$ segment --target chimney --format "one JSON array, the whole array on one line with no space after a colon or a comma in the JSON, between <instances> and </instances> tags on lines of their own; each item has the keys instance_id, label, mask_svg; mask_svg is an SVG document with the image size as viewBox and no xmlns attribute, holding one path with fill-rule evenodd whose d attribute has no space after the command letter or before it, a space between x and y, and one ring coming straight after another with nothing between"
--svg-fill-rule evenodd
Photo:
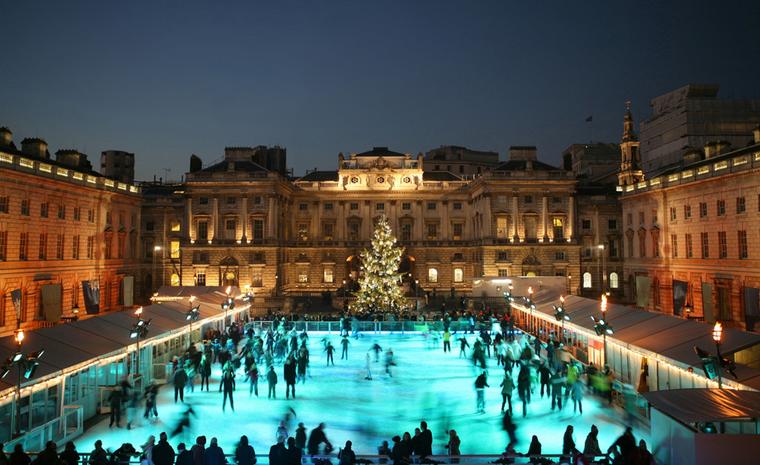
<instances>
[{"instance_id":1,"label":"chimney","mask_svg":"<svg viewBox=\"0 0 760 465\"><path fill-rule=\"evenodd\" d=\"M92 170L91 164L86 155L76 150L67 149L69 150L59 150L55 152L56 157L56 161L71 168L78 169L85 168L83 169Z\"/></svg>"},{"instance_id":2,"label":"chimney","mask_svg":"<svg viewBox=\"0 0 760 465\"><path fill-rule=\"evenodd\" d=\"M197 155L193 154L190 158L190 171L191 173L199 171L202 169L202 160Z\"/></svg>"},{"instance_id":3,"label":"chimney","mask_svg":"<svg viewBox=\"0 0 760 465\"><path fill-rule=\"evenodd\" d=\"M510 146L509 151L509 160L520 160L533 161L537 160L537 150L535 146Z\"/></svg>"},{"instance_id":4,"label":"chimney","mask_svg":"<svg viewBox=\"0 0 760 465\"><path fill-rule=\"evenodd\" d=\"M10 147L12 143L12 132L6 127L0 127L0 147Z\"/></svg>"},{"instance_id":5,"label":"chimney","mask_svg":"<svg viewBox=\"0 0 760 465\"><path fill-rule=\"evenodd\" d=\"M714 142L709 142L704 145L704 151L705 159L709 159L715 156L716 154L716 143Z\"/></svg>"},{"instance_id":6,"label":"chimney","mask_svg":"<svg viewBox=\"0 0 760 465\"><path fill-rule=\"evenodd\" d=\"M43 159L49 159L48 146L47 142L42 139L38 138L26 138L21 141L22 150L21 150L24 154Z\"/></svg>"},{"instance_id":7,"label":"chimney","mask_svg":"<svg viewBox=\"0 0 760 465\"><path fill-rule=\"evenodd\" d=\"M725 140L718 140L715 144L716 151L715 156L720 155L729 152L731 149L731 143Z\"/></svg>"},{"instance_id":8,"label":"chimney","mask_svg":"<svg viewBox=\"0 0 760 465\"><path fill-rule=\"evenodd\" d=\"M686 165L700 161L703 159L703 153L699 150L695 148L690 147L686 147L686 151L684 152L683 159L684 164Z\"/></svg>"},{"instance_id":9,"label":"chimney","mask_svg":"<svg viewBox=\"0 0 760 465\"><path fill-rule=\"evenodd\" d=\"M760 124L758 124L753 130L753 140L755 144L760 144Z\"/></svg>"}]
</instances>

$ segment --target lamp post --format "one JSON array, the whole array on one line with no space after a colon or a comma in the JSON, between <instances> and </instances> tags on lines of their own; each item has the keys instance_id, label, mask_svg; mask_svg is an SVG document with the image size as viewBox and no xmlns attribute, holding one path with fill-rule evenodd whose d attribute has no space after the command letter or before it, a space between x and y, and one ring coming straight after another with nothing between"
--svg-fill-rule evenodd
<instances>
[{"instance_id":1,"label":"lamp post","mask_svg":"<svg viewBox=\"0 0 760 465\"><path fill-rule=\"evenodd\" d=\"M17 347L15 353L6 359L0 371L0 379L5 378L9 373L12 367L17 367L16 399L15 418L15 437L21 436L21 387L22 377L28 380L33 377L36 370L39 365L38 360L44 353L44 349L28 355L24 354L22 350L22 345L25 338L24 330L18 330L15 337Z\"/></svg>"},{"instance_id":2,"label":"lamp post","mask_svg":"<svg viewBox=\"0 0 760 465\"><path fill-rule=\"evenodd\" d=\"M134 313L137 319L137 320L130 331L129 337L136 340L136 358L135 377L139 376L140 366L140 339L145 337L147 335L149 326L151 321L150 319L146 320L142 319L143 307L139 307Z\"/></svg>"},{"instance_id":3,"label":"lamp post","mask_svg":"<svg viewBox=\"0 0 760 465\"><path fill-rule=\"evenodd\" d=\"M605 293L607 290L607 277L606 273L605 252L605 245L600 243L597 247L599 251L599 255L601 260L601 269L600 267L601 280L600 280L602 288L601 289L602 293Z\"/></svg>"},{"instance_id":4,"label":"lamp post","mask_svg":"<svg viewBox=\"0 0 760 465\"><path fill-rule=\"evenodd\" d=\"M720 347L722 340L722 326L720 322L716 322L713 328L712 335L713 340L716 346L717 359L716 368L718 384L718 388L722 390L722 380L721 376L722 364L722 357L720 351Z\"/></svg>"},{"instance_id":5,"label":"lamp post","mask_svg":"<svg viewBox=\"0 0 760 465\"><path fill-rule=\"evenodd\" d=\"M193 322L198 320L200 315L199 310L199 305L194 306L193 304L196 299L195 295L191 295L189 299L190 307L186 314L186 319L189 323L189 341L191 346L193 343L193 330L192 326Z\"/></svg>"},{"instance_id":6,"label":"lamp post","mask_svg":"<svg viewBox=\"0 0 760 465\"><path fill-rule=\"evenodd\" d=\"M231 295L231 288L229 285L226 290L226 294L227 296L225 300L221 305L222 309L224 312L224 323L223 328L226 333L227 325L228 311L234 308L234 301Z\"/></svg>"},{"instance_id":7,"label":"lamp post","mask_svg":"<svg viewBox=\"0 0 760 465\"><path fill-rule=\"evenodd\" d=\"M160 286L158 276L158 270L157 263L158 261L157 256L158 252L162 251L162 246L156 244L153 248L153 274L155 281L156 287L155 285L156 291ZM161 285L163 282L163 264L162 262L161 281Z\"/></svg>"},{"instance_id":8,"label":"lamp post","mask_svg":"<svg viewBox=\"0 0 760 465\"><path fill-rule=\"evenodd\" d=\"M606 321L607 301L607 297L605 293L602 293L600 305L601 317L599 318L592 316L591 317L595 324L594 329L597 335L601 335L603 338L603 359L602 366L606 365L607 357L607 351L606 336L614 334L614 331L611 325Z\"/></svg>"}]
</instances>

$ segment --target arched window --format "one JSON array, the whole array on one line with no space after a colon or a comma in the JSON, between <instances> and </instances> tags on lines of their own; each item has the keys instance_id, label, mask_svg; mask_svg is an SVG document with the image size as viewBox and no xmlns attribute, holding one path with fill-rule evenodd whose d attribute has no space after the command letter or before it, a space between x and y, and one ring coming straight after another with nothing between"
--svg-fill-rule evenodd
<instances>
[{"instance_id":1,"label":"arched window","mask_svg":"<svg viewBox=\"0 0 760 465\"><path fill-rule=\"evenodd\" d=\"M454 268L454 282L459 283L463 282L464 279L463 270L462 268Z\"/></svg>"},{"instance_id":2,"label":"arched window","mask_svg":"<svg viewBox=\"0 0 760 465\"><path fill-rule=\"evenodd\" d=\"M180 278L178 274L177 273L173 273L170 278L171 286L180 286Z\"/></svg>"},{"instance_id":3,"label":"arched window","mask_svg":"<svg viewBox=\"0 0 760 465\"><path fill-rule=\"evenodd\" d=\"M611 272L609 278L610 289L618 289L619 287L619 278L617 273L615 272Z\"/></svg>"},{"instance_id":4,"label":"arched window","mask_svg":"<svg viewBox=\"0 0 760 465\"><path fill-rule=\"evenodd\" d=\"M433 283L437 283L438 281L438 272L436 268L429 268L428 273L428 282Z\"/></svg>"},{"instance_id":5,"label":"arched window","mask_svg":"<svg viewBox=\"0 0 760 465\"><path fill-rule=\"evenodd\" d=\"M583 288L588 289L592 288L592 277L590 272L585 272L583 275Z\"/></svg>"}]
</instances>

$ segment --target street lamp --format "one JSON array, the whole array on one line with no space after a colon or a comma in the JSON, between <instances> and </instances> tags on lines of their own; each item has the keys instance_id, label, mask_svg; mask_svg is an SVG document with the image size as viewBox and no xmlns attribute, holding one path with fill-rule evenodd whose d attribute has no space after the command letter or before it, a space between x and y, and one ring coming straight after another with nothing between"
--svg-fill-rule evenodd
<instances>
[{"instance_id":1,"label":"street lamp","mask_svg":"<svg viewBox=\"0 0 760 465\"><path fill-rule=\"evenodd\" d=\"M566 312L564 308L564 304L565 300L564 296L560 296L560 305L558 306L554 305L555 313L555 319L561 323L561 341L564 345L565 339L565 331L564 329L565 321L570 321L570 316Z\"/></svg>"},{"instance_id":2,"label":"street lamp","mask_svg":"<svg viewBox=\"0 0 760 465\"><path fill-rule=\"evenodd\" d=\"M226 290L226 295L227 295L226 299L222 302L221 307L224 312L224 323L223 328L226 333L227 325L228 311L234 309L234 300L231 296L231 288L229 285Z\"/></svg>"},{"instance_id":3,"label":"street lamp","mask_svg":"<svg viewBox=\"0 0 760 465\"><path fill-rule=\"evenodd\" d=\"M190 345L192 345L193 337L193 331L192 326L193 322L198 320L200 315L200 306L198 305L193 306L193 304L196 299L194 295L189 298L190 307L186 314L186 319L189 323L189 339Z\"/></svg>"},{"instance_id":4,"label":"street lamp","mask_svg":"<svg viewBox=\"0 0 760 465\"><path fill-rule=\"evenodd\" d=\"M140 339L145 337L148 333L148 328L151 322L151 319L146 320L142 318L143 307L139 307L134 313L137 319L130 331L129 337L136 340L136 359L135 376L139 376L140 366Z\"/></svg>"},{"instance_id":5,"label":"street lamp","mask_svg":"<svg viewBox=\"0 0 760 465\"><path fill-rule=\"evenodd\" d=\"M597 335L601 335L603 338L603 361L602 366L606 365L607 357L607 350L606 339L607 335L612 335L614 331L611 325L606 320L607 300L607 296L603 293L601 297L600 307L601 313L601 318L597 318L592 315L591 318L595 324L594 329Z\"/></svg>"},{"instance_id":6,"label":"street lamp","mask_svg":"<svg viewBox=\"0 0 760 465\"><path fill-rule=\"evenodd\" d=\"M24 330L19 330L15 336L17 347L16 352L6 359L0 371L0 379L4 379L9 373L12 367L16 366L18 373L16 387L15 431L16 438L21 435L21 386L22 376L27 380L33 377L36 370L39 365L38 359L45 353L43 349L28 355L24 354L22 350L22 345L25 338Z\"/></svg>"},{"instance_id":7,"label":"street lamp","mask_svg":"<svg viewBox=\"0 0 760 465\"><path fill-rule=\"evenodd\" d=\"M599 255L601 259L601 267L600 271L601 277L601 282L602 286L601 291L606 293L607 285L606 265L605 260L605 245L600 243L597 247L599 251Z\"/></svg>"},{"instance_id":8,"label":"street lamp","mask_svg":"<svg viewBox=\"0 0 760 465\"><path fill-rule=\"evenodd\" d=\"M712 336L714 343L715 341L717 356L717 366L716 368L718 384L719 389L722 389L721 367L722 363L722 357L720 351L720 347L722 340L722 326L720 322L716 322L713 328L712 332Z\"/></svg>"},{"instance_id":9,"label":"street lamp","mask_svg":"<svg viewBox=\"0 0 760 465\"><path fill-rule=\"evenodd\" d=\"M158 260L157 256L159 252L163 250L162 246L156 244L153 248L153 274L155 281L157 290L160 287L158 277L158 265L157 267ZM163 262L161 268L161 278L160 283L163 284Z\"/></svg>"}]
</instances>

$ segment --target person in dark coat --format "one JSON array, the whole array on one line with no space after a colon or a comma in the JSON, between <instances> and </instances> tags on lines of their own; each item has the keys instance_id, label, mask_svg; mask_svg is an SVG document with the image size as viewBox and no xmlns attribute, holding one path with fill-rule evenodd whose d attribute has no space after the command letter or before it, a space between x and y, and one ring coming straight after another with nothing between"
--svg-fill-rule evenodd
<instances>
[{"instance_id":1,"label":"person in dark coat","mask_svg":"<svg viewBox=\"0 0 760 465\"><path fill-rule=\"evenodd\" d=\"M352 443L350 440L345 442L345 447L338 452L339 465L356 465L356 456L352 448Z\"/></svg>"},{"instance_id":2,"label":"person in dark coat","mask_svg":"<svg viewBox=\"0 0 760 465\"><path fill-rule=\"evenodd\" d=\"M218 442L216 437L212 437L210 443L209 447L205 450L204 459L204 465L225 465L226 461L223 450L218 446Z\"/></svg>"},{"instance_id":3,"label":"person in dark coat","mask_svg":"<svg viewBox=\"0 0 760 465\"><path fill-rule=\"evenodd\" d=\"M188 376L187 372L183 366L179 365L173 376L174 392L175 403L177 403L178 399L184 402L184 388L188 381Z\"/></svg>"},{"instance_id":4,"label":"person in dark coat","mask_svg":"<svg viewBox=\"0 0 760 465\"><path fill-rule=\"evenodd\" d=\"M108 456L107 452L103 449L101 440L96 440L94 445L95 447L89 455L88 465L108 465L109 463Z\"/></svg>"},{"instance_id":5,"label":"person in dark coat","mask_svg":"<svg viewBox=\"0 0 760 465\"><path fill-rule=\"evenodd\" d=\"M80 455L76 449L75 445L72 441L68 441L65 445L64 451L59 455L59 458L64 465L79 465L81 459Z\"/></svg>"},{"instance_id":6,"label":"person in dark coat","mask_svg":"<svg viewBox=\"0 0 760 465\"><path fill-rule=\"evenodd\" d=\"M529 446L529 449L526 455L529 457L538 456L542 455L542 446L538 439L536 435L533 435L531 442ZM531 458L529 463L534 464L538 464L542 463L542 458Z\"/></svg>"},{"instance_id":7,"label":"person in dark coat","mask_svg":"<svg viewBox=\"0 0 760 465\"><path fill-rule=\"evenodd\" d=\"M268 398L276 398L276 386L278 378L274 370L274 366L270 366L267 373L268 393Z\"/></svg>"},{"instance_id":8,"label":"person in dark coat","mask_svg":"<svg viewBox=\"0 0 760 465\"><path fill-rule=\"evenodd\" d=\"M302 450L304 450L306 446L307 437L306 433L306 429L303 423L299 423L296 430L295 441L296 447Z\"/></svg>"},{"instance_id":9,"label":"person in dark coat","mask_svg":"<svg viewBox=\"0 0 760 465\"><path fill-rule=\"evenodd\" d=\"M110 392L109 396L110 416L109 428L113 427L114 423L117 427L120 427L121 414L121 410L123 398L123 389L115 389Z\"/></svg>"},{"instance_id":10,"label":"person in dark coat","mask_svg":"<svg viewBox=\"0 0 760 465\"><path fill-rule=\"evenodd\" d=\"M592 425L590 431L585 440L583 454L589 456L599 456L603 455L600 448L598 440L598 429L596 425Z\"/></svg>"},{"instance_id":11,"label":"person in dark coat","mask_svg":"<svg viewBox=\"0 0 760 465\"><path fill-rule=\"evenodd\" d=\"M269 465L287 465L288 454L287 450L282 442L278 442L270 447L269 456Z\"/></svg>"},{"instance_id":12,"label":"person in dark coat","mask_svg":"<svg viewBox=\"0 0 760 465\"><path fill-rule=\"evenodd\" d=\"M9 459L4 450L4 445L1 441L0 444L0 465L9 465Z\"/></svg>"},{"instance_id":13,"label":"person in dark coat","mask_svg":"<svg viewBox=\"0 0 760 465\"><path fill-rule=\"evenodd\" d=\"M193 465L193 460L192 453L186 449L185 443L179 443L177 449L176 465Z\"/></svg>"},{"instance_id":14,"label":"person in dark coat","mask_svg":"<svg viewBox=\"0 0 760 465\"><path fill-rule=\"evenodd\" d=\"M174 465L175 456L175 452L172 446L168 442L166 432L159 433L160 434L158 443L152 448L152 460L155 465Z\"/></svg>"},{"instance_id":15,"label":"person in dark coat","mask_svg":"<svg viewBox=\"0 0 760 465\"><path fill-rule=\"evenodd\" d=\"M328 366L332 363L333 367L334 365L333 355L335 350L335 349L331 342L327 342L327 344L325 347L324 351L326 352L327 356L327 366Z\"/></svg>"},{"instance_id":16,"label":"person in dark coat","mask_svg":"<svg viewBox=\"0 0 760 465\"><path fill-rule=\"evenodd\" d=\"M205 465L205 450L206 436L198 436L196 439L196 444L192 446L191 450L193 465Z\"/></svg>"},{"instance_id":17,"label":"person in dark coat","mask_svg":"<svg viewBox=\"0 0 760 465\"><path fill-rule=\"evenodd\" d=\"M201 391L203 391L204 383L207 391L209 391L209 380L211 373L211 355L204 353L201 358L199 366L199 372L201 376Z\"/></svg>"},{"instance_id":18,"label":"person in dark coat","mask_svg":"<svg viewBox=\"0 0 760 465\"><path fill-rule=\"evenodd\" d=\"M567 456L570 460L570 463L574 463L574 457L580 454L580 453L577 449L574 442L573 435L574 429L572 425L568 425L564 434L563 439L563 443L562 454Z\"/></svg>"},{"instance_id":19,"label":"person in dark coat","mask_svg":"<svg viewBox=\"0 0 760 465\"><path fill-rule=\"evenodd\" d=\"M609 449L616 451L621 458L622 465L633 465L636 453L636 442L631 427L626 427L625 431L613 444Z\"/></svg>"},{"instance_id":20,"label":"person in dark coat","mask_svg":"<svg viewBox=\"0 0 760 465\"><path fill-rule=\"evenodd\" d=\"M21 443L17 443L14 447L13 451L9 457L9 461L10 465L30 465L31 459L24 451Z\"/></svg>"},{"instance_id":21,"label":"person in dark coat","mask_svg":"<svg viewBox=\"0 0 760 465\"><path fill-rule=\"evenodd\" d=\"M426 421L421 421L420 426L421 430L418 445L419 446L418 455L423 458L432 455L432 445L433 439L431 431L428 428Z\"/></svg>"},{"instance_id":22,"label":"person in dark coat","mask_svg":"<svg viewBox=\"0 0 760 465\"><path fill-rule=\"evenodd\" d=\"M286 398L290 398L291 392L294 399L295 399L295 388L297 376L296 371L296 362L294 357L291 353L288 357L284 365L284 377L286 384Z\"/></svg>"},{"instance_id":23,"label":"person in dark coat","mask_svg":"<svg viewBox=\"0 0 760 465\"><path fill-rule=\"evenodd\" d=\"M234 413L234 404L233 393L235 389L235 385L234 372L231 370L224 370L220 384L219 391L223 391L223 411L225 411L227 399L229 398L231 408Z\"/></svg>"},{"instance_id":24,"label":"person in dark coat","mask_svg":"<svg viewBox=\"0 0 760 465\"><path fill-rule=\"evenodd\" d=\"M295 438L289 437L287 441L288 446L287 449L287 456L286 465L301 465L303 452L303 449L297 446Z\"/></svg>"},{"instance_id":25,"label":"person in dark coat","mask_svg":"<svg viewBox=\"0 0 760 465\"><path fill-rule=\"evenodd\" d=\"M530 401L530 371L529 367L525 364L521 364L517 379L518 395L522 403L523 417L527 416L527 405Z\"/></svg>"},{"instance_id":26,"label":"person in dark coat","mask_svg":"<svg viewBox=\"0 0 760 465\"><path fill-rule=\"evenodd\" d=\"M254 449L249 443L249 441L246 435L242 435L240 439L239 443L235 451L234 461L238 465L255 465L257 462Z\"/></svg>"},{"instance_id":27,"label":"person in dark coat","mask_svg":"<svg viewBox=\"0 0 760 465\"><path fill-rule=\"evenodd\" d=\"M33 465L59 465L59 460L57 452L57 444L53 441L48 441L46 444L44 449L37 455L36 459L32 461Z\"/></svg>"},{"instance_id":28,"label":"person in dark coat","mask_svg":"<svg viewBox=\"0 0 760 465\"><path fill-rule=\"evenodd\" d=\"M110 460L112 464L124 465L128 465L133 459L139 456L139 454L131 443L123 443L118 449L111 454Z\"/></svg>"},{"instance_id":29,"label":"person in dark coat","mask_svg":"<svg viewBox=\"0 0 760 465\"><path fill-rule=\"evenodd\" d=\"M324 423L320 423L318 427L312 430L308 440L307 447L309 455L319 455L320 444L324 443L326 452L332 451L332 446L327 439L324 431L325 425Z\"/></svg>"}]
</instances>

